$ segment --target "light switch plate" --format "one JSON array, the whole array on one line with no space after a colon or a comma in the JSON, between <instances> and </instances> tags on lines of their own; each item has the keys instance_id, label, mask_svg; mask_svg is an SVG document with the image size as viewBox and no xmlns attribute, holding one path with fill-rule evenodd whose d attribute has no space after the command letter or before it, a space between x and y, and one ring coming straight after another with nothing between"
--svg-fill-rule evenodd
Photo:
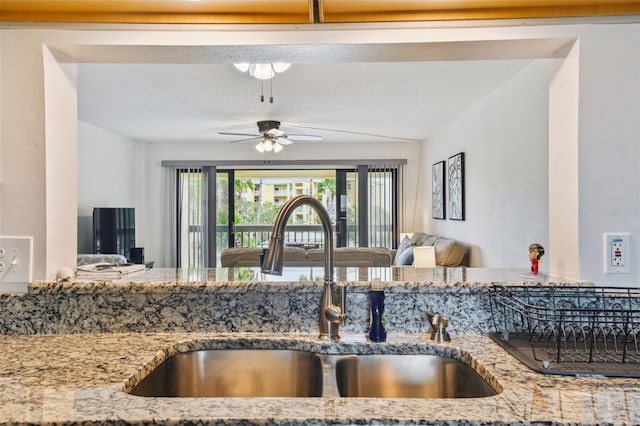
<instances>
[{"instance_id":1,"label":"light switch plate","mask_svg":"<svg viewBox=\"0 0 640 426\"><path fill-rule=\"evenodd\" d=\"M32 280L33 241L33 237L27 236L21 236L17 237L0 237L0 283L6 284L14 283L29 284Z\"/></svg>"}]
</instances>

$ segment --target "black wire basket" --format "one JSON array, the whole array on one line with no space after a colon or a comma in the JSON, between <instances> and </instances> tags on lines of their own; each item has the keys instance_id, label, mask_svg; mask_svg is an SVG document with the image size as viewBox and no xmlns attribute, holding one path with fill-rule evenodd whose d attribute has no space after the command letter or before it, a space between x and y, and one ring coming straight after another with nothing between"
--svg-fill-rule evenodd
<instances>
[{"instance_id":1,"label":"black wire basket","mask_svg":"<svg viewBox=\"0 0 640 426\"><path fill-rule=\"evenodd\" d=\"M490 333L491 337L513 355L532 369L543 373L573 375L595 375L633 377L640 377L640 289L613 287L564 286L560 287L542 286L506 286L494 285L489 290L495 332Z\"/></svg>"}]
</instances>

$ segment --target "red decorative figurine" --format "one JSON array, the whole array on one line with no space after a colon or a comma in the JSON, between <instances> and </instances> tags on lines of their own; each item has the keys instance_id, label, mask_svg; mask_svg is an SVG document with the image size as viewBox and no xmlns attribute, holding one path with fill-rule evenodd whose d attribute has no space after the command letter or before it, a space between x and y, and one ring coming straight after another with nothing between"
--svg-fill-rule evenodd
<instances>
[{"instance_id":1,"label":"red decorative figurine","mask_svg":"<svg viewBox=\"0 0 640 426\"><path fill-rule=\"evenodd\" d=\"M541 244L534 243L529 246L529 258L531 262L531 270L532 274L537 275L539 271L538 266L539 268L539 262L541 262L541 258L545 252L544 248Z\"/></svg>"}]
</instances>

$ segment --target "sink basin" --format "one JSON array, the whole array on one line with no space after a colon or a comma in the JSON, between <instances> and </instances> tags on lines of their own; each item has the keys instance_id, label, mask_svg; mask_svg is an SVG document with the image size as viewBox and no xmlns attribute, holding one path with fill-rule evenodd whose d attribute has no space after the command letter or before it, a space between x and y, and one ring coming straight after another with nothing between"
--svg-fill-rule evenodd
<instances>
[{"instance_id":1,"label":"sink basin","mask_svg":"<svg viewBox=\"0 0 640 426\"><path fill-rule=\"evenodd\" d=\"M472 368L457 360L435 355L354 355L342 357L335 363L336 377L339 394L343 397L417 398L457 398L484 397L496 395L496 391Z\"/></svg>"},{"instance_id":2,"label":"sink basin","mask_svg":"<svg viewBox=\"0 0 640 426\"><path fill-rule=\"evenodd\" d=\"M421 354L411 355L382 354L376 355L326 355L296 350L264 349L220 349L216 350L197 350L173 355L155 368L128 393L136 396L153 397L359 397L386 398L463 398L492 396L498 394L475 370L461 361L442 356Z\"/></svg>"},{"instance_id":3,"label":"sink basin","mask_svg":"<svg viewBox=\"0 0 640 426\"><path fill-rule=\"evenodd\" d=\"M322 397L323 380L322 363L319 357L313 353L291 350L228 350L200 350L176 354L163 362L129 392L134 395L153 397Z\"/></svg>"}]
</instances>

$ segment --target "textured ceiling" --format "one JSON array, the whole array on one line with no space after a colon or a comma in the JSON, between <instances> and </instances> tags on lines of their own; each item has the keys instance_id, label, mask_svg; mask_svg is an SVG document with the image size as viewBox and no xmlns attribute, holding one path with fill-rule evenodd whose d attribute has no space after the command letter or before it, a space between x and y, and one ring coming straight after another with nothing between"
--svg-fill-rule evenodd
<instances>
[{"instance_id":1,"label":"textured ceiling","mask_svg":"<svg viewBox=\"0 0 640 426\"><path fill-rule=\"evenodd\" d=\"M279 120L286 132L321 135L324 142L374 142L423 140L508 80L534 59L554 57L571 41L559 39L452 43L427 43L348 45L261 45L208 47L200 46L74 46L74 53L79 63L78 80L78 104L80 120L134 139L152 142L191 142L226 143L237 138L219 135L218 132L256 132L258 120ZM264 83L236 70L232 62L263 61L271 59L293 63L289 70ZM259 101L264 92L265 102Z\"/></svg>"},{"instance_id":2,"label":"textured ceiling","mask_svg":"<svg viewBox=\"0 0 640 426\"><path fill-rule=\"evenodd\" d=\"M79 68L79 95L78 104L80 120L134 139L156 142L213 141L231 141L233 137L217 135L217 132L257 132L256 121L268 119L282 121L282 127L292 133L320 134L327 141L389 141L389 138L422 140L507 80L530 62L531 60L485 61L463 61L308 64L295 64L287 71L264 83L239 72L230 64L171 65L167 64L82 64ZM265 101L261 103L260 96L264 89ZM331 129L337 131L321 131L316 129ZM271 92L274 100L269 102ZM338 131L356 132L351 134Z\"/></svg>"}]
</instances>

